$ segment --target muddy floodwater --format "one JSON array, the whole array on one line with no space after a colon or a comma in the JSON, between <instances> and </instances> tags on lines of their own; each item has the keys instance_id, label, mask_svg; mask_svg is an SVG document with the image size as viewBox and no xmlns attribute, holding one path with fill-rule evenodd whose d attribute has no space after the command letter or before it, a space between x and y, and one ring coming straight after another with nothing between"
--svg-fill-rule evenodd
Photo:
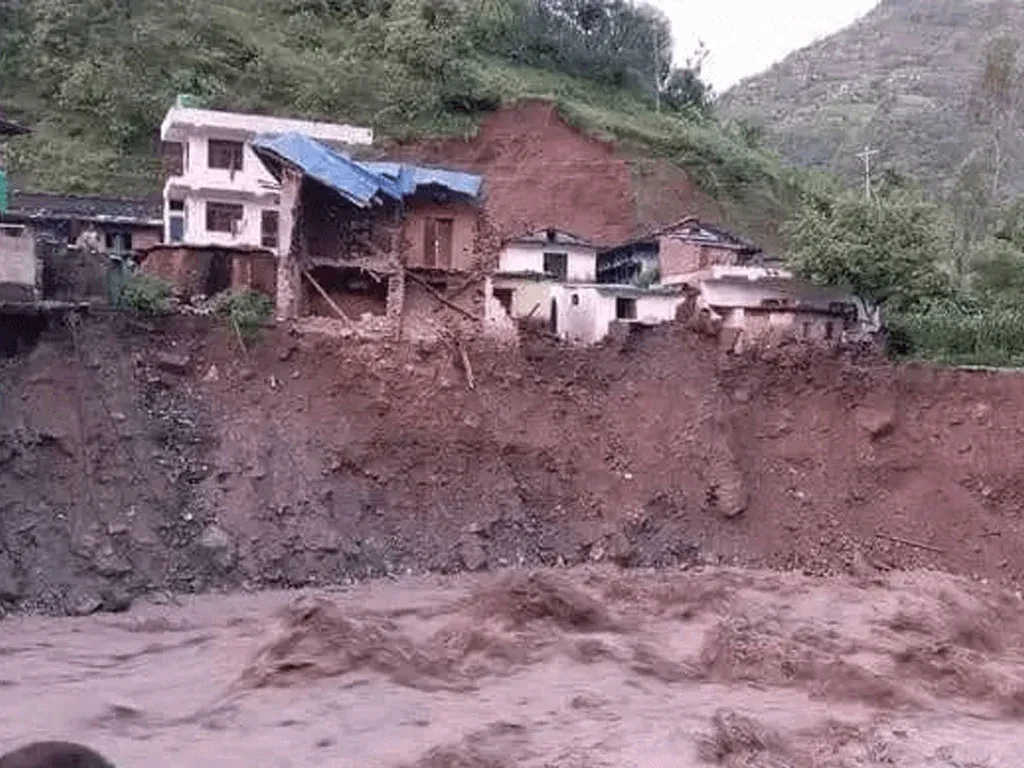
<instances>
[{"instance_id":1,"label":"muddy floodwater","mask_svg":"<svg viewBox=\"0 0 1024 768\"><path fill-rule=\"evenodd\" d=\"M163 605L141 604L130 613L77 619L9 618L0 623L0 734L4 748L43 738L74 739L95 747L121 766L416 766L423 768L740 766L1016 766L1024 743L1024 661L1019 596L935 573L875 574L840 580L734 570L631 572L585 569L406 580L356 586L347 590L200 597Z\"/></svg>"}]
</instances>

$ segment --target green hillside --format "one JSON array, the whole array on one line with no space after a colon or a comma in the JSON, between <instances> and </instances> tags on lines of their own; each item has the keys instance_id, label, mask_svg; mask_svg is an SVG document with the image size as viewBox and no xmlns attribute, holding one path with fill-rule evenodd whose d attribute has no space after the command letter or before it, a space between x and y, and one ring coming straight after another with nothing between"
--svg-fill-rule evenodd
<instances>
[{"instance_id":1,"label":"green hillside","mask_svg":"<svg viewBox=\"0 0 1024 768\"><path fill-rule=\"evenodd\" d=\"M968 228L970 206L941 206L921 195L912 180L894 178L867 202L833 178L785 167L749 125L716 119L698 69L672 69L670 28L664 15L629 0L160 0L0 0L0 107L35 131L6 145L8 167L20 188L138 195L160 191L159 122L178 94L190 94L210 107L343 121L372 126L381 137L465 134L500 104L525 97L546 97L557 103L563 116L587 131L619 140L625 152L673 161L724 207L729 225L774 247L786 245L794 265L812 279L846 285L908 318L899 331L909 353L960 360L1024 361L1024 332L1016 316L1024 259L1024 207L985 206L980 227Z\"/></svg>"},{"instance_id":2,"label":"green hillside","mask_svg":"<svg viewBox=\"0 0 1024 768\"><path fill-rule=\"evenodd\" d=\"M686 168L708 193L760 220L779 220L794 202L799 179L735 131L719 124L709 115L708 94L694 71L672 69L668 19L650 8L623 0L85 0L74 4L55 0L0 0L0 107L35 129L33 136L8 146L10 171L22 187L78 192L143 193L159 189L159 122L177 95L188 92L212 107L353 122L373 126L380 135L403 138L468 132L481 117L503 102L527 96L546 96L558 102L564 115L586 129L624 139L646 153L667 157Z\"/></svg>"}]
</instances>

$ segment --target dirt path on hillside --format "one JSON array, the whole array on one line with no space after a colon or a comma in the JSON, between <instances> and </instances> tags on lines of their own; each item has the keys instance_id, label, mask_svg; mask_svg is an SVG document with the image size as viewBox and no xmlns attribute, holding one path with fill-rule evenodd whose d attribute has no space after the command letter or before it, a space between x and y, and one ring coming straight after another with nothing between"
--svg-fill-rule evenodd
<instances>
[{"instance_id":1,"label":"dirt path on hillside","mask_svg":"<svg viewBox=\"0 0 1024 768\"><path fill-rule=\"evenodd\" d=\"M140 606L130 614L76 619L19 618L6 621L0 647L0 727L4 747L46 737L84 740L124 766L382 766L490 768L509 766L775 766L1007 766L1016 764L1024 729L1024 666L1019 597L949 576L920 572L865 579L816 580L792 574L728 570L641 572L584 569L422 579L365 585L346 591L200 597L181 606Z\"/></svg>"}]
</instances>

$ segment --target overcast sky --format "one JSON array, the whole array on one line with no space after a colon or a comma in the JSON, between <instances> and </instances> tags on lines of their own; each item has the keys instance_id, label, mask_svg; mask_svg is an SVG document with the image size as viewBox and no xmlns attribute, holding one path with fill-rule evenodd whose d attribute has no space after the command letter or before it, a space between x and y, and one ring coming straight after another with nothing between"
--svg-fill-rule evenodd
<instances>
[{"instance_id":1,"label":"overcast sky","mask_svg":"<svg viewBox=\"0 0 1024 768\"><path fill-rule=\"evenodd\" d=\"M705 66L705 74L719 94L744 77L761 72L793 51L848 25L866 13L877 4L878 0L648 0L664 10L671 17L676 43L676 57L680 64L702 39L711 52Z\"/></svg>"}]
</instances>

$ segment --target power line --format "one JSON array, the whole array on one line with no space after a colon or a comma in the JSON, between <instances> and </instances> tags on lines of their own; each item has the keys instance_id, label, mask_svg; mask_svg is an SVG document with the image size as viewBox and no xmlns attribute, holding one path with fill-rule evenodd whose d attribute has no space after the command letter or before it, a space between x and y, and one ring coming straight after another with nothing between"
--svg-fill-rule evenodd
<instances>
[{"instance_id":1,"label":"power line","mask_svg":"<svg viewBox=\"0 0 1024 768\"><path fill-rule=\"evenodd\" d=\"M866 199L871 199L871 158L875 155L879 154L879 150L872 150L870 144L867 144L862 152L855 155L861 159L864 165L865 185L865 195Z\"/></svg>"}]
</instances>

